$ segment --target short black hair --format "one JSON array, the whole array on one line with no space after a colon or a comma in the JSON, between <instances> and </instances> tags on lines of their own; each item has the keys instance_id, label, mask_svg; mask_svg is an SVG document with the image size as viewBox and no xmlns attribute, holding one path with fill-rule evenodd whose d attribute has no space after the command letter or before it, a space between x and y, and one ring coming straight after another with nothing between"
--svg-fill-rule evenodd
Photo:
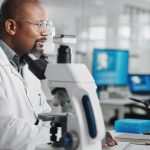
<instances>
[{"instance_id":1,"label":"short black hair","mask_svg":"<svg viewBox=\"0 0 150 150\"><path fill-rule=\"evenodd\" d=\"M18 13L19 9L18 9L20 5L24 4L22 3L33 2L42 2L39 0L3 0L3 1L0 8L0 28L1 28L0 30L4 28L5 26L5 22L7 19L11 19L15 18Z\"/></svg>"}]
</instances>

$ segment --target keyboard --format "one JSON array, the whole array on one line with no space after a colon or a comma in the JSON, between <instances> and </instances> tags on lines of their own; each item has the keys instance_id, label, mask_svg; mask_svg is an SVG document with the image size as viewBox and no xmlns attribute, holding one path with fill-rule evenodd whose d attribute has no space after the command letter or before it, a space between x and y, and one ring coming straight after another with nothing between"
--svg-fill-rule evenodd
<instances>
[{"instance_id":1,"label":"keyboard","mask_svg":"<svg viewBox=\"0 0 150 150\"><path fill-rule=\"evenodd\" d=\"M101 150L110 150L108 149L115 150L127 150L127 146L128 147L130 143L128 142L118 142L118 145L117 145L113 147L104 148Z\"/></svg>"}]
</instances>

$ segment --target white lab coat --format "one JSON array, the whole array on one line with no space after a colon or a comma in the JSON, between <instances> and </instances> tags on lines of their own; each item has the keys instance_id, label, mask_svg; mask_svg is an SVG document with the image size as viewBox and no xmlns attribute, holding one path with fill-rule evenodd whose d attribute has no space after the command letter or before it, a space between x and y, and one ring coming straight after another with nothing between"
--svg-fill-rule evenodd
<instances>
[{"instance_id":1,"label":"white lab coat","mask_svg":"<svg viewBox=\"0 0 150 150\"><path fill-rule=\"evenodd\" d=\"M3 51L1 47L0 48L0 150L33 150L36 144L44 143L48 142L49 138L48 136L49 134L49 128L44 127L39 125L38 126L34 125L36 121L38 113L45 112L50 112L51 110L41 89L40 81L28 70L28 66L26 65L23 70L23 79L22 77L13 67L10 63L7 57Z\"/></svg>"}]
</instances>

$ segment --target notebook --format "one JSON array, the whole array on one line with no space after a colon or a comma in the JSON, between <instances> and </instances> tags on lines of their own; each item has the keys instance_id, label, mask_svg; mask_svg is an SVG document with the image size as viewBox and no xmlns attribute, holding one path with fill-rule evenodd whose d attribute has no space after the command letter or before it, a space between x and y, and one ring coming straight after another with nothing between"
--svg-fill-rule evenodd
<instances>
[{"instance_id":1,"label":"notebook","mask_svg":"<svg viewBox=\"0 0 150 150\"><path fill-rule=\"evenodd\" d=\"M123 133L115 137L116 140L122 142L141 142L150 143L150 135L137 134L129 133Z\"/></svg>"}]
</instances>

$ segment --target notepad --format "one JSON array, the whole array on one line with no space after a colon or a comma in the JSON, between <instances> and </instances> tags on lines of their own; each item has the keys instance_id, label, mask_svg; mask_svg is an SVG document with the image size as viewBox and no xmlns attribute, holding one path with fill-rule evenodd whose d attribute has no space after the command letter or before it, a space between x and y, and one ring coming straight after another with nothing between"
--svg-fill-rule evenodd
<instances>
[{"instance_id":1,"label":"notepad","mask_svg":"<svg viewBox=\"0 0 150 150\"><path fill-rule=\"evenodd\" d=\"M121 134L115 137L115 138L117 141L126 142L143 142L150 143L150 135L136 134L126 133L122 133L124 134Z\"/></svg>"}]
</instances>

